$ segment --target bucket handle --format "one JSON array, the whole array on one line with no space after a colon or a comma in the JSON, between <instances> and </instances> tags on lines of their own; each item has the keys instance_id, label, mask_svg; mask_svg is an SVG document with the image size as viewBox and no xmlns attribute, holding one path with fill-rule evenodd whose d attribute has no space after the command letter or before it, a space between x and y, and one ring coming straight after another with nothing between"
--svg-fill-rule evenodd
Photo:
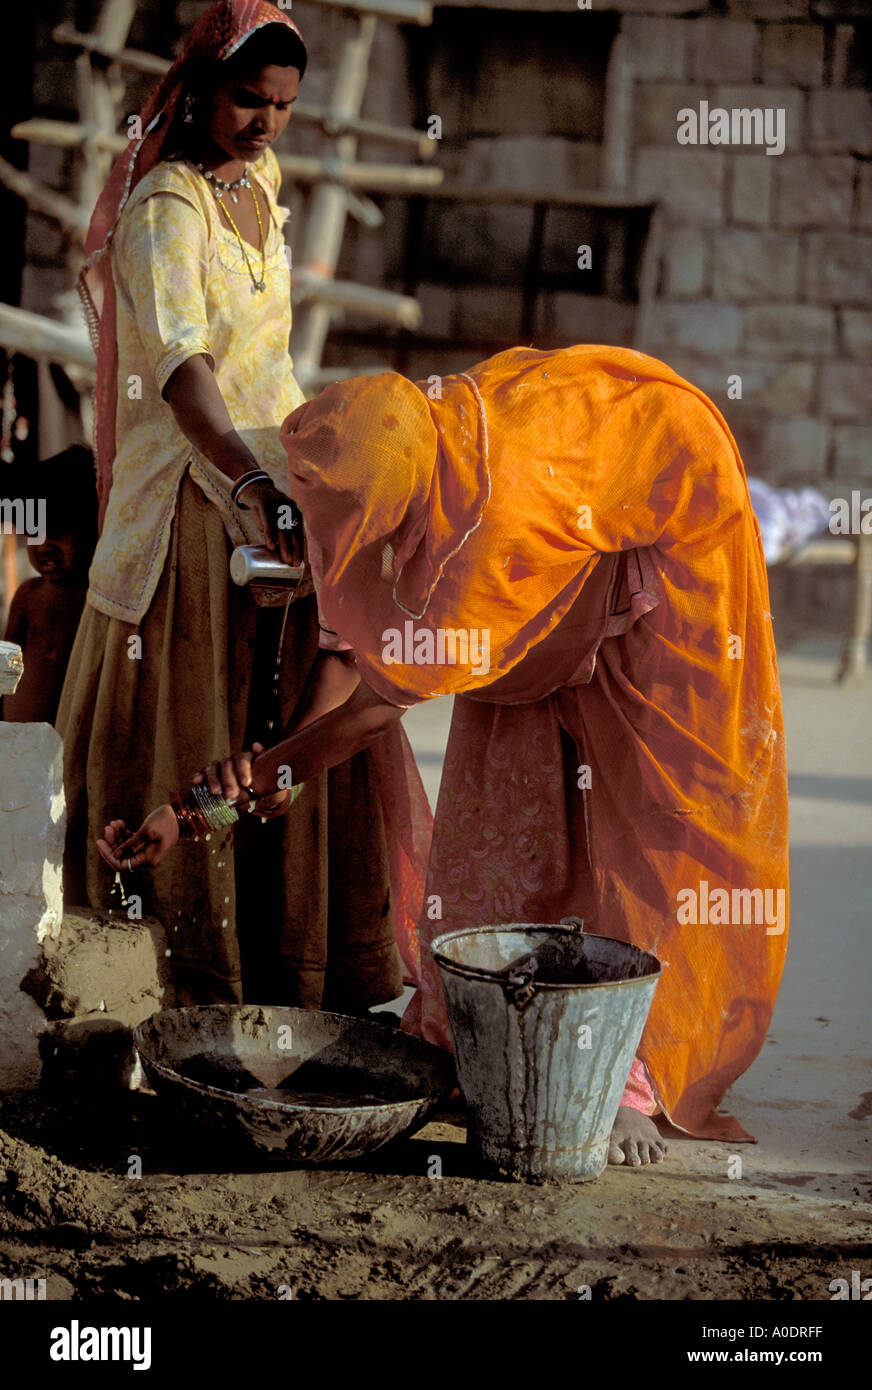
<instances>
[{"instance_id":1,"label":"bucket handle","mask_svg":"<svg viewBox=\"0 0 872 1390\"><path fill-rule=\"evenodd\" d=\"M504 977L502 981L504 992L507 998L520 1012L529 1004L535 993L535 986L532 970L527 969L514 972ZM583 932L583 919L577 916L567 916L560 919L560 925L579 933Z\"/></svg>"},{"instance_id":2,"label":"bucket handle","mask_svg":"<svg viewBox=\"0 0 872 1390\"><path fill-rule=\"evenodd\" d=\"M532 972L528 970L522 970L505 977L502 982L506 998L521 1012L529 1004L535 992Z\"/></svg>"}]
</instances>

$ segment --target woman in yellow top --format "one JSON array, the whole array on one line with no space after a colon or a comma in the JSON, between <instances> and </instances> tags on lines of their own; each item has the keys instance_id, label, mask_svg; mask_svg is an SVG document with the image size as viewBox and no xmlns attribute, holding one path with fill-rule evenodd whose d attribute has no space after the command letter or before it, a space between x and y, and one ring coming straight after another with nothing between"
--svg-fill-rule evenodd
<instances>
[{"instance_id":1,"label":"woman in yellow top","mask_svg":"<svg viewBox=\"0 0 872 1390\"><path fill-rule=\"evenodd\" d=\"M68 902L108 906L112 879L87 847L116 808L135 815L228 745L275 741L292 714L299 720L319 657L319 622L311 582L289 605L256 607L249 592L229 583L228 556L233 543L264 543L291 563L301 557L279 425L303 400L289 357L290 276L278 197L280 173L270 146L284 129L307 61L302 39L287 15L261 0L222 0L202 15L177 61L130 132L135 138L111 174L91 224L82 289L98 336L98 462L102 531L89 577L88 597L57 716L64 743L68 822L64 893ZM124 885L169 931L175 993L180 1004L244 999L359 1010L399 995L403 974L394 935L407 939L420 904L429 812L408 745L398 737L380 773L367 752L307 784L283 819L247 818L232 841L226 831L196 843L193 858ZM416 811L399 842L390 825L398 777ZM413 820L422 840L409 848Z\"/></svg>"}]
</instances>

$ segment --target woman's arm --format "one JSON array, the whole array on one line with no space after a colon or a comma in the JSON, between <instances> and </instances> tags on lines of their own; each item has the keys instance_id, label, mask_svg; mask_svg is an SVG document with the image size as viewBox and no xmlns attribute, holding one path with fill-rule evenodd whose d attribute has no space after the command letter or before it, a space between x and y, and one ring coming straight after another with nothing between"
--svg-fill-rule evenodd
<instances>
[{"instance_id":1,"label":"woman's arm","mask_svg":"<svg viewBox=\"0 0 872 1390\"><path fill-rule=\"evenodd\" d=\"M164 394L182 431L194 447L234 482L260 464L234 428L222 394L206 356L200 353L188 358L175 369L165 385ZM279 507L289 505L290 499L269 482L261 481L247 485L240 501L258 517L265 545L271 550L278 550L285 564L298 565L301 558L300 530L287 530L278 525Z\"/></svg>"},{"instance_id":2,"label":"woman's arm","mask_svg":"<svg viewBox=\"0 0 872 1390\"><path fill-rule=\"evenodd\" d=\"M317 653L301 698L283 732L285 738L311 724L323 715L340 706L354 693L360 683L360 677L355 664L353 651L335 652L322 648Z\"/></svg>"},{"instance_id":3,"label":"woman's arm","mask_svg":"<svg viewBox=\"0 0 872 1390\"><path fill-rule=\"evenodd\" d=\"M303 728L292 732L277 745L253 758L249 751L212 764L193 781L207 781L212 793L235 800L242 798L243 805L269 795L277 789L281 769L290 767L292 784L300 783L350 758L388 731L403 715L404 709L385 702L361 680L349 699ZM154 810L134 835L122 820L110 822L98 844L102 857L115 869L134 869L160 863L179 839L179 826L171 806L167 804Z\"/></svg>"},{"instance_id":4,"label":"woman's arm","mask_svg":"<svg viewBox=\"0 0 872 1390\"><path fill-rule=\"evenodd\" d=\"M253 759L247 751L225 760L217 760L194 778L195 782L206 781L213 794L236 800L247 793L249 801L268 796L278 790L280 774L287 785L301 783L343 762L363 750L397 723L405 711L385 701L358 677L353 693L326 713L305 723L286 729L282 741Z\"/></svg>"},{"instance_id":5,"label":"woman's arm","mask_svg":"<svg viewBox=\"0 0 872 1390\"><path fill-rule=\"evenodd\" d=\"M302 695L281 737L287 739L346 702L360 684L360 678L350 649L339 653L321 649L317 654ZM223 779L226 767L228 780L222 783L222 794L236 801L241 790L250 786L250 767L253 760L246 752L235 758L213 763L217 775ZM287 775L282 778L284 785L271 796L258 799L255 812L261 816L272 817L284 814L293 801ZM245 765L249 778L240 782L235 769L242 767L241 759L247 759ZM261 743L253 743L251 752L259 757L265 750ZM205 773L197 773L193 781L198 784L205 780ZM297 781L294 788L299 791L303 783Z\"/></svg>"},{"instance_id":6,"label":"woman's arm","mask_svg":"<svg viewBox=\"0 0 872 1390\"><path fill-rule=\"evenodd\" d=\"M182 431L193 445L234 482L245 472L261 466L234 428L222 394L206 356L199 354L188 358L175 369L165 385L164 394Z\"/></svg>"}]
</instances>

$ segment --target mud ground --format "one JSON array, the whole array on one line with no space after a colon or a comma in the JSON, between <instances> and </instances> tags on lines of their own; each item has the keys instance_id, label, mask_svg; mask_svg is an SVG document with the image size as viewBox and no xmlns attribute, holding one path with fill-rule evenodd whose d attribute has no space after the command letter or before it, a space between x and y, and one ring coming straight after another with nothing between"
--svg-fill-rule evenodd
<instances>
[{"instance_id":1,"label":"mud ground","mask_svg":"<svg viewBox=\"0 0 872 1390\"><path fill-rule=\"evenodd\" d=\"M808 1186L764 1173L729 1179L724 1147L672 1139L668 1164L654 1171L611 1169L597 1182L580 1186L532 1186L489 1180L468 1161L461 1116L447 1115L368 1161L312 1170L267 1168L228 1153L221 1138L177 1129L154 1096L140 1093L111 1114L50 1107L37 1096L9 1100L0 1111L0 1186L5 1214L0 1242L0 1269L47 1280L47 1298L61 1300L111 1294L128 1299L200 1294L212 1299L578 1299L587 1285L593 1299L826 1299L832 1278L871 1263L868 1178L839 1198L815 1194ZM142 1177L128 1176L134 1155L142 1160ZM439 1157L443 1176L429 1177Z\"/></svg>"},{"instance_id":2,"label":"mud ground","mask_svg":"<svg viewBox=\"0 0 872 1390\"><path fill-rule=\"evenodd\" d=\"M587 1287L594 1299L828 1300L832 1279L872 1275L870 1144L872 1133L872 1077L868 1025L869 927L872 920L872 743L869 732L869 688L847 692L831 684L838 638L803 640L782 658L792 795L792 936L785 976L769 1039L759 1059L732 1091L726 1106L761 1140L757 1145L704 1144L672 1136L667 1162L654 1169L609 1169L599 1181L581 1186L530 1186L493 1180L474 1169L465 1146L462 1113L446 1113L415 1136L361 1162L312 1170L265 1168L229 1151L222 1136L181 1130L152 1094L133 1094L115 1108L50 1104L38 1095L0 1099L0 1277L46 1277L49 1300L108 1294L133 1299L202 1295L212 1299L577 1299ZM409 731L432 791L438 776L446 710L435 707L413 715Z\"/></svg>"}]
</instances>

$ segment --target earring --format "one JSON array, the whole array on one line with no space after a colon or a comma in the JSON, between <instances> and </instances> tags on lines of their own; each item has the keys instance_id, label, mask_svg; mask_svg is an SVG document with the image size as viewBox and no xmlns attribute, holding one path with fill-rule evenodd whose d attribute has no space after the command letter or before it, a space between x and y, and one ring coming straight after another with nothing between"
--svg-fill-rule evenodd
<instances>
[{"instance_id":1,"label":"earring","mask_svg":"<svg viewBox=\"0 0 872 1390\"><path fill-rule=\"evenodd\" d=\"M194 117L195 99L193 93L188 92L185 97L183 107L184 111L183 122L189 124L194 123Z\"/></svg>"}]
</instances>

